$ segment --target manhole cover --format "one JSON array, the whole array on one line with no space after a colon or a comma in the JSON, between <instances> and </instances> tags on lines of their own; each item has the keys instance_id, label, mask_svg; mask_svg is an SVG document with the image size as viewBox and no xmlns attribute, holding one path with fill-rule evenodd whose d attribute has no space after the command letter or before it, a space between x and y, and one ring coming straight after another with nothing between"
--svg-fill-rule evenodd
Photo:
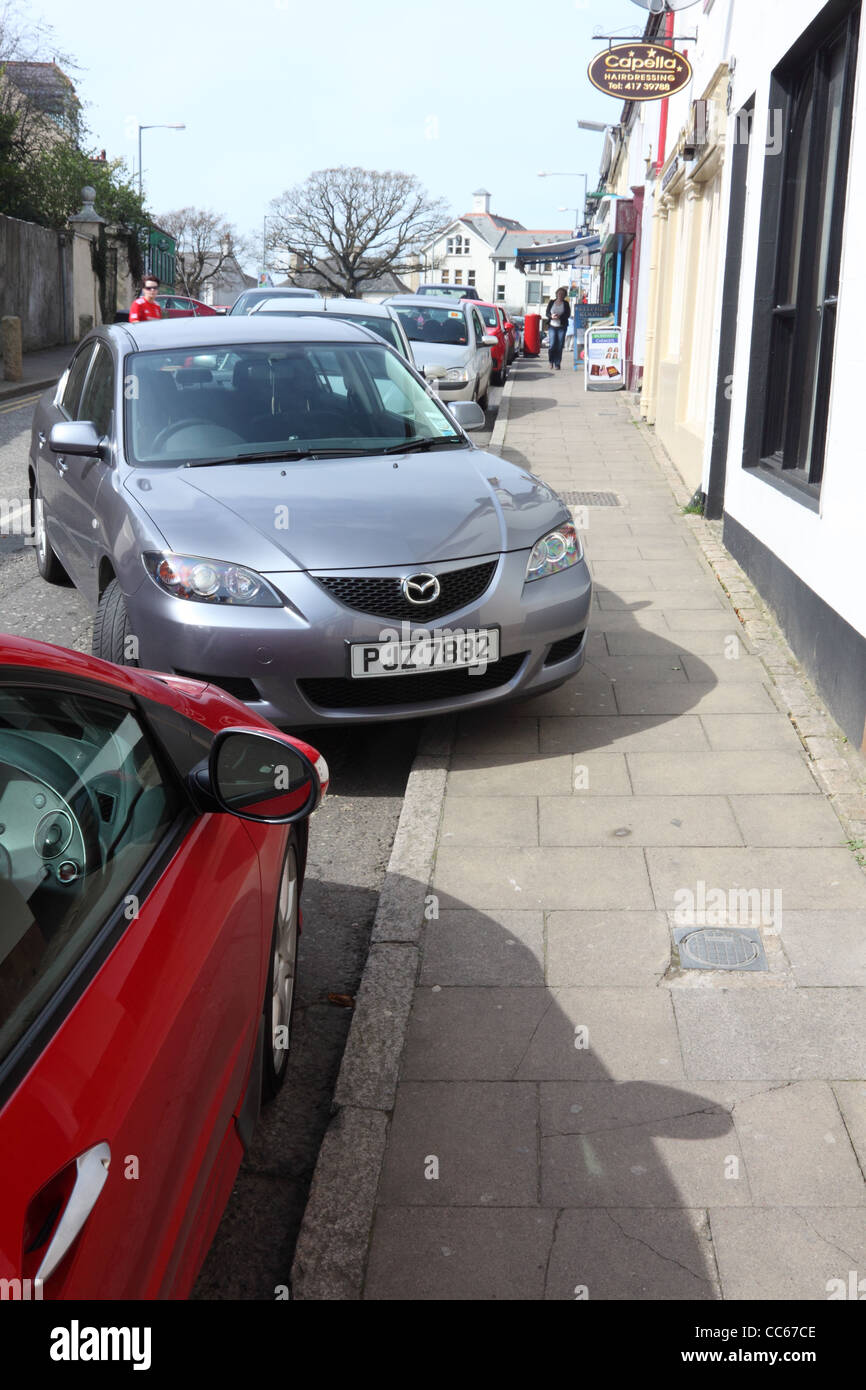
<instances>
[{"instance_id":1,"label":"manhole cover","mask_svg":"<svg viewBox=\"0 0 866 1390\"><path fill-rule=\"evenodd\" d=\"M687 969L764 970L768 968L759 932L753 929L736 929L717 927L693 928L675 928L674 937L679 950L681 968Z\"/></svg>"},{"instance_id":2,"label":"manhole cover","mask_svg":"<svg viewBox=\"0 0 866 1390\"><path fill-rule=\"evenodd\" d=\"M564 491L559 494L567 505L576 505L603 507L611 507L620 506L618 495L612 492L592 491Z\"/></svg>"}]
</instances>

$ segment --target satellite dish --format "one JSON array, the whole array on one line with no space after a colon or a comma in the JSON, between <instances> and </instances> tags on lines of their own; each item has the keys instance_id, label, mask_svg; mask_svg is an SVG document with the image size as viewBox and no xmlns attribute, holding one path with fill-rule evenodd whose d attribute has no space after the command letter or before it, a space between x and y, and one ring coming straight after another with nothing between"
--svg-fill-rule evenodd
<instances>
[{"instance_id":1,"label":"satellite dish","mask_svg":"<svg viewBox=\"0 0 866 1390\"><path fill-rule=\"evenodd\" d=\"M699 0L631 0L642 8L656 14L681 10L696 4Z\"/></svg>"}]
</instances>

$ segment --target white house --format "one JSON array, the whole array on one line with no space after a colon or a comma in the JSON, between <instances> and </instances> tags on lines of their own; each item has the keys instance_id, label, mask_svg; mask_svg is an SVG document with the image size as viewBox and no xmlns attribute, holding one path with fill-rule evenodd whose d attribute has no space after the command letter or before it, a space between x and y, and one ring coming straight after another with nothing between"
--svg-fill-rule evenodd
<instances>
[{"instance_id":1,"label":"white house","mask_svg":"<svg viewBox=\"0 0 866 1390\"><path fill-rule=\"evenodd\" d=\"M483 300L500 303L515 313L530 311L550 298L560 283L568 283L563 267L549 262L539 262L535 270L522 274L516 269L515 252L519 249L568 237L572 229L526 229L519 221L490 213L490 192L480 187L473 195L473 209L450 222L423 249L423 267L419 280L476 288Z\"/></svg>"}]
</instances>

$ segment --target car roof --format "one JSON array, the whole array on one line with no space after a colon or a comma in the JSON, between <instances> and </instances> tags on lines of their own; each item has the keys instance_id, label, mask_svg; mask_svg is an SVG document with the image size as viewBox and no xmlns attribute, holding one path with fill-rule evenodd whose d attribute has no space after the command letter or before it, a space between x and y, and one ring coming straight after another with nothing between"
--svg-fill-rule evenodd
<instances>
[{"instance_id":1,"label":"car roof","mask_svg":"<svg viewBox=\"0 0 866 1390\"><path fill-rule=\"evenodd\" d=\"M390 297L388 303L396 307L418 305L426 309L439 307L446 308L452 311L461 307L461 303L453 299L443 298L439 299L431 295L403 295ZM474 304L475 300L470 302Z\"/></svg>"},{"instance_id":2,"label":"car roof","mask_svg":"<svg viewBox=\"0 0 866 1390\"><path fill-rule=\"evenodd\" d=\"M351 324L339 316L313 312L308 315L291 316L258 314L249 316L215 316L154 320L138 323L108 325L97 331L100 335L107 336L122 350L129 344L136 350L202 348L233 344L297 341L308 342L373 341L380 345L383 339L360 325Z\"/></svg>"},{"instance_id":3,"label":"car roof","mask_svg":"<svg viewBox=\"0 0 866 1390\"><path fill-rule=\"evenodd\" d=\"M306 300L296 299L291 306L291 312L323 313L329 310L350 314L366 315L376 317L391 317L388 307L380 303L373 303L347 297L333 297ZM267 313L268 300L264 300L256 308L256 315ZM282 307L283 300L280 300L281 312L287 312Z\"/></svg>"}]
</instances>

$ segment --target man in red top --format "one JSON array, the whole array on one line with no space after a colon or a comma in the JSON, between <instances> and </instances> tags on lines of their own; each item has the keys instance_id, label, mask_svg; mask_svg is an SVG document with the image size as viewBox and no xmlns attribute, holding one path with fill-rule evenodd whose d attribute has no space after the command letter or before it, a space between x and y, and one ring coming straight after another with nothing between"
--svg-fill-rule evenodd
<instances>
[{"instance_id":1,"label":"man in red top","mask_svg":"<svg viewBox=\"0 0 866 1390\"><path fill-rule=\"evenodd\" d=\"M163 315L160 305L155 302L155 296L159 288L159 281L153 275L145 275L143 283L142 295L132 303L129 313L129 322L139 322L154 319L161 319Z\"/></svg>"}]
</instances>

